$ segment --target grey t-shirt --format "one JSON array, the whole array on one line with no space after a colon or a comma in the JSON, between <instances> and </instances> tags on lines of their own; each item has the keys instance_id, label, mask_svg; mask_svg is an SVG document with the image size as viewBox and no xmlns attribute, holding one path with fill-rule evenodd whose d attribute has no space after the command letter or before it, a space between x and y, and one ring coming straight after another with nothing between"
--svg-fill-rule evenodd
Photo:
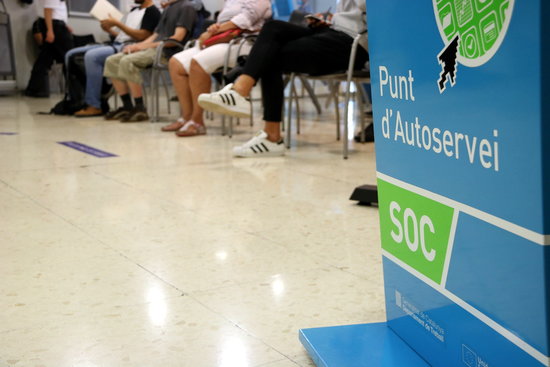
<instances>
[{"instance_id":1,"label":"grey t-shirt","mask_svg":"<svg viewBox=\"0 0 550 367\"><path fill-rule=\"evenodd\" d=\"M187 30L186 35L182 42L186 42L191 36L193 32L193 29L197 21L197 10L202 7L202 2L199 0L179 0L164 10L155 31L157 34L156 42L171 37L174 33L176 28L181 27L185 28Z\"/></svg>"}]
</instances>

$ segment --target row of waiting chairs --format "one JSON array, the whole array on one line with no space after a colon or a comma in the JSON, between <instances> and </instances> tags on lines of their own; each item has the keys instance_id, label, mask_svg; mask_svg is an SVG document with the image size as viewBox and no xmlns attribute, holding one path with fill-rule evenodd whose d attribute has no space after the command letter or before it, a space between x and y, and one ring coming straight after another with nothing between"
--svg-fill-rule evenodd
<instances>
[{"instance_id":1,"label":"row of waiting chairs","mask_svg":"<svg viewBox=\"0 0 550 367\"><path fill-rule=\"evenodd\" d=\"M296 90L295 83L296 79L301 80L312 100L318 112L321 113L321 107L313 90L307 80L321 80L329 85L329 96L334 102L336 117L336 132L337 140L343 140L343 158L347 159L349 154L348 125L349 106L352 95L352 85L355 85L355 95L361 118L361 131L364 132L365 124L364 118L365 102L370 103L369 98L362 85L370 83L370 73L368 69L368 64L360 70L355 70L355 56L361 39L367 37L366 31L355 38L351 49L349 66L347 70L327 75L312 75L292 73L287 77L289 88L287 117L283 127L286 133L286 145L290 148L292 120L292 108L296 105L296 128L298 135L300 131L300 123L299 96ZM166 95L168 113L171 113L170 104L169 83L167 79L167 66L162 57L164 46L173 45L182 49L190 47L190 42L185 45L177 41L169 39L162 42L157 49L157 56L153 65L148 71L150 80L150 90L151 122L159 121L160 80L162 84ZM254 42L256 35L246 35L232 40L231 44L238 44L237 56L239 56L243 45L247 42ZM340 120L339 98L341 86L345 82L344 102L343 139L340 133L342 129ZM221 87L225 86L223 76L229 72L229 64L231 48L230 47L224 61L224 66L216 72L221 74ZM225 125L226 118L222 116L222 135L233 136L233 119L229 118L228 130ZM361 139L364 143L364 135ZM251 116L251 125L253 121Z\"/></svg>"}]
</instances>

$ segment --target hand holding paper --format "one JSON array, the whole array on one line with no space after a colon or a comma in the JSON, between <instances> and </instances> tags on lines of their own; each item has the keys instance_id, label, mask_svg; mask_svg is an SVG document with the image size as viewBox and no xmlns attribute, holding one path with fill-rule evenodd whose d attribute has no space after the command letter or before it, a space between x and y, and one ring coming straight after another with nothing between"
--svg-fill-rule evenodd
<instances>
[{"instance_id":1,"label":"hand holding paper","mask_svg":"<svg viewBox=\"0 0 550 367\"><path fill-rule=\"evenodd\" d=\"M97 0L90 12L90 15L101 21L107 20L111 17L118 21L122 20L123 15L116 7L106 0Z\"/></svg>"},{"instance_id":2,"label":"hand holding paper","mask_svg":"<svg viewBox=\"0 0 550 367\"><path fill-rule=\"evenodd\" d=\"M121 22L109 14L109 17L100 21L101 25L103 29L107 28L108 29L117 26L119 26L120 23Z\"/></svg>"}]
</instances>

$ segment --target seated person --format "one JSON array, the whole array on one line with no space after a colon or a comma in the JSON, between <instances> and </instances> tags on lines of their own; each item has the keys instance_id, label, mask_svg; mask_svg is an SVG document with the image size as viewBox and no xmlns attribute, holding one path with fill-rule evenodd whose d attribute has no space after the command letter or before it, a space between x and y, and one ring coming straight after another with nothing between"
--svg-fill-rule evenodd
<instances>
[{"instance_id":1,"label":"seated person","mask_svg":"<svg viewBox=\"0 0 550 367\"><path fill-rule=\"evenodd\" d=\"M163 12L159 22L153 34L141 42L125 46L121 52L107 58L104 69L104 76L111 78L113 84L123 103L122 107L105 115L106 120L120 120L124 122L137 122L149 119L143 102L142 81L141 71L152 65L156 56L156 49L162 40L169 38L181 42L188 41L197 20L197 11L202 8L202 2L198 0L178 0L169 4ZM131 103L134 98L135 106Z\"/></svg>"},{"instance_id":2,"label":"seated person","mask_svg":"<svg viewBox=\"0 0 550 367\"><path fill-rule=\"evenodd\" d=\"M188 49L176 54L170 59L169 66L171 78L179 100L182 116L175 122L162 128L162 131L175 131L177 136L189 136L202 135L206 133L203 117L203 111L197 102L198 94L211 91L211 79L210 74L222 67L229 48L229 42L215 44L205 48L202 42L215 35L233 29L239 29L252 32L259 31L266 19L271 18L271 5L270 0L227 0L217 19L217 23L213 24L200 37L193 48ZM236 63L238 47L236 43L231 49L230 53L229 66L234 67ZM247 43L241 48L240 55L246 54L250 51L251 45Z\"/></svg>"},{"instance_id":3,"label":"seated person","mask_svg":"<svg viewBox=\"0 0 550 367\"><path fill-rule=\"evenodd\" d=\"M71 32L69 28L66 24L68 18L67 9L65 1L59 0L38 0L37 8L39 19L33 26L34 37L37 42L42 40L41 48L37 58L33 66L30 78L24 94L31 97L49 97L49 77L48 73L54 61L63 62L64 55L68 50L72 48L73 42ZM41 32L41 37L36 34Z\"/></svg>"},{"instance_id":4,"label":"seated person","mask_svg":"<svg viewBox=\"0 0 550 367\"><path fill-rule=\"evenodd\" d=\"M277 156L284 155L285 149L281 136L280 125L284 99L283 73L295 72L321 75L346 70L348 66L351 47L355 36L366 29L366 6L364 0L341 0L330 24L324 21L311 21L310 28L279 21L268 22L263 28L250 53L242 75L232 84L217 92L200 95L198 101L204 109L239 117L250 116L250 106L249 95L256 82L261 78L265 128L247 142L233 149L233 154L238 157ZM368 54L363 41L357 52L355 65L360 69L368 60Z\"/></svg>"},{"instance_id":5,"label":"seated person","mask_svg":"<svg viewBox=\"0 0 550 367\"><path fill-rule=\"evenodd\" d=\"M134 0L138 6L133 8L126 16L123 23L111 17L101 21L101 25L102 29L110 34L114 39L113 43L109 44L96 44L79 47L73 49L68 52L65 57L65 66L68 67L70 57L78 53L84 53L84 62L86 74L86 87L84 103L87 105L82 109L74 114L78 117L87 117L98 116L103 114L101 103L101 92L103 73L103 69L106 58L121 50L124 45L138 41L142 41L152 34L159 21L161 14L157 7L154 5L153 0ZM115 31L115 27L121 31Z\"/></svg>"}]
</instances>

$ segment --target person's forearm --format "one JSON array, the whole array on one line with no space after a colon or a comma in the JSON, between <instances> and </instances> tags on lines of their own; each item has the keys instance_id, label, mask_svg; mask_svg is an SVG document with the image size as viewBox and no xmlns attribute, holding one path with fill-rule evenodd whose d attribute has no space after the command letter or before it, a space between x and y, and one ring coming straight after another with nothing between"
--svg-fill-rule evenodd
<instances>
[{"instance_id":1,"label":"person's forearm","mask_svg":"<svg viewBox=\"0 0 550 367\"><path fill-rule=\"evenodd\" d=\"M221 23L218 28L217 33L220 33L231 29L240 28L232 22L230 21L226 21L228 22Z\"/></svg>"},{"instance_id":2,"label":"person's forearm","mask_svg":"<svg viewBox=\"0 0 550 367\"><path fill-rule=\"evenodd\" d=\"M158 47L157 46L161 43L155 40L157 36L156 32L149 37L143 41L136 44L140 49L144 50L145 49Z\"/></svg>"},{"instance_id":3,"label":"person's forearm","mask_svg":"<svg viewBox=\"0 0 550 367\"><path fill-rule=\"evenodd\" d=\"M139 44L145 46L145 45L154 43L155 40L157 36L157 34L155 33L153 34L144 40L138 43Z\"/></svg>"},{"instance_id":4,"label":"person's forearm","mask_svg":"<svg viewBox=\"0 0 550 367\"><path fill-rule=\"evenodd\" d=\"M158 41L156 42L152 42L144 43L141 45L141 49L157 48L156 47L162 42L158 42Z\"/></svg>"},{"instance_id":5,"label":"person's forearm","mask_svg":"<svg viewBox=\"0 0 550 367\"><path fill-rule=\"evenodd\" d=\"M136 29L129 27L125 24L121 23L122 24L117 25L118 28L127 34L133 39L137 41L142 41L148 38L151 34L150 32L144 29Z\"/></svg>"},{"instance_id":6,"label":"person's forearm","mask_svg":"<svg viewBox=\"0 0 550 367\"><path fill-rule=\"evenodd\" d=\"M53 32L53 9L49 8L45 8L44 11L44 18L46 26L47 32Z\"/></svg>"}]
</instances>

